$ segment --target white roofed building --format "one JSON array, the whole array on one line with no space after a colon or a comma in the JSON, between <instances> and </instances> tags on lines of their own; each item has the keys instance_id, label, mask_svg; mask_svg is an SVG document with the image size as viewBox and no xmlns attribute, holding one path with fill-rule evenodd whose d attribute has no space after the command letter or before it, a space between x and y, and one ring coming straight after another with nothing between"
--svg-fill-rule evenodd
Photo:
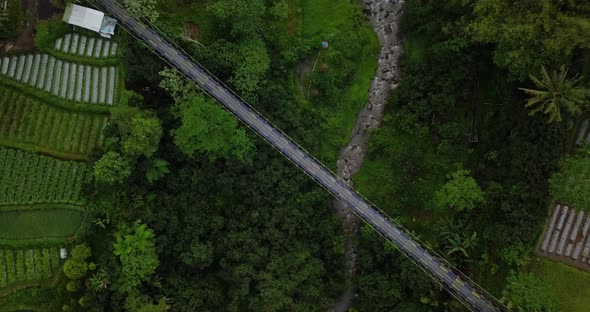
<instances>
[{"instance_id":1,"label":"white roofed building","mask_svg":"<svg viewBox=\"0 0 590 312\"><path fill-rule=\"evenodd\" d=\"M104 37L109 38L113 35L117 21L112 18L107 16L102 12L87 7L71 4L66 8L63 18L64 22L90 30L98 33Z\"/></svg>"}]
</instances>

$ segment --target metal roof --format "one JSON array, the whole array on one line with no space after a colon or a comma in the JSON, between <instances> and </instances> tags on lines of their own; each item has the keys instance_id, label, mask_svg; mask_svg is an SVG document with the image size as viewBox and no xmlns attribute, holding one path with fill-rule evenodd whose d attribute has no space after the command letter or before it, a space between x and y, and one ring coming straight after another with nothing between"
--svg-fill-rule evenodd
<instances>
[{"instance_id":1,"label":"metal roof","mask_svg":"<svg viewBox=\"0 0 590 312\"><path fill-rule=\"evenodd\" d=\"M63 21L67 23L88 29L96 32L100 32L101 27L105 13L89 8L77 5L69 4L66 9L63 17Z\"/></svg>"}]
</instances>

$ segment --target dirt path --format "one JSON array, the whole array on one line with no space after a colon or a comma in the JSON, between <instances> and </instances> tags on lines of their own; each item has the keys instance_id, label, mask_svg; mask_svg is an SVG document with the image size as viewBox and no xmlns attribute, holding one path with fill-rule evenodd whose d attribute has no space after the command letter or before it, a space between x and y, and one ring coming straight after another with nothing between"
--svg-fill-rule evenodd
<instances>
[{"instance_id":1,"label":"dirt path","mask_svg":"<svg viewBox=\"0 0 590 312\"><path fill-rule=\"evenodd\" d=\"M371 129L379 128L383 116L385 103L391 90L396 87L400 79L399 59L403 51L401 45L402 41L398 32L400 22L403 9L404 0L359 0L379 39L381 47L378 63L378 68L369 90L369 99L358 115L355 127L354 126L349 144L342 149L339 157L337 174L345 180L347 184L352 185L351 177L360 170L365 157ZM355 276L358 268L358 240L357 236L360 228L360 221L351 211L335 199L334 206L337 212L344 220L343 226L346 244L346 258L347 274L351 280ZM348 310L356 296L356 284L345 292L331 310L339 312Z\"/></svg>"}]
</instances>

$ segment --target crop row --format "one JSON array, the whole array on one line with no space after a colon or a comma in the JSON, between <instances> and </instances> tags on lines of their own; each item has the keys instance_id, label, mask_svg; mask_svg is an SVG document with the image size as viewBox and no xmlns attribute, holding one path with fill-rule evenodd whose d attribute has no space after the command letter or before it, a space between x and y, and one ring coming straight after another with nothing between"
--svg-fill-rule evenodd
<instances>
[{"instance_id":1,"label":"crop row","mask_svg":"<svg viewBox=\"0 0 590 312\"><path fill-rule=\"evenodd\" d=\"M54 45L54 49L63 53L88 57L101 58L114 57L117 55L118 47L117 43L103 38L89 37L75 33L76 34L68 34L61 38L57 39Z\"/></svg>"},{"instance_id":2,"label":"crop row","mask_svg":"<svg viewBox=\"0 0 590 312\"><path fill-rule=\"evenodd\" d=\"M42 248L38 249L16 250L5 249L0 251L0 287L4 287L12 283L38 279L45 279L51 277L53 273L60 263L58 249L56 248Z\"/></svg>"},{"instance_id":3,"label":"crop row","mask_svg":"<svg viewBox=\"0 0 590 312\"><path fill-rule=\"evenodd\" d=\"M14 205L34 203L60 203L83 204L82 189L83 185L88 182L91 177L89 170L86 164L79 162L65 161L24 151L0 147L0 195L0 205Z\"/></svg>"},{"instance_id":4,"label":"crop row","mask_svg":"<svg viewBox=\"0 0 590 312\"><path fill-rule=\"evenodd\" d=\"M84 103L114 105L117 80L117 68L113 66L104 66L100 67L67 62L46 54L31 54L0 58L0 74L45 91L58 97L77 102Z\"/></svg>"},{"instance_id":5,"label":"crop row","mask_svg":"<svg viewBox=\"0 0 590 312\"><path fill-rule=\"evenodd\" d=\"M0 86L0 127L0 142L6 145L11 145L7 142L17 142L21 144L30 144L41 148L51 155L51 151L81 155L88 155L101 143L102 133L106 120L104 115L94 113L71 111L44 104L22 94Z\"/></svg>"}]
</instances>

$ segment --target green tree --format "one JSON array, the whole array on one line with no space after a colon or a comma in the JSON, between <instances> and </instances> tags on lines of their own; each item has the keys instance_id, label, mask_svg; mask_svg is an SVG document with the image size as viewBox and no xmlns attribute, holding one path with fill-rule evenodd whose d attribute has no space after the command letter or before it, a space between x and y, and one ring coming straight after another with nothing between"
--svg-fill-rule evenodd
<instances>
[{"instance_id":1,"label":"green tree","mask_svg":"<svg viewBox=\"0 0 590 312\"><path fill-rule=\"evenodd\" d=\"M157 0L121 0L129 12L133 17L140 18L145 18L151 22L155 22L159 15L157 9Z\"/></svg>"},{"instance_id":2,"label":"green tree","mask_svg":"<svg viewBox=\"0 0 590 312\"><path fill-rule=\"evenodd\" d=\"M254 93L259 87L264 80L266 74L270 67L270 59L264 42L259 37L242 42L239 46L238 57L239 60L231 81L239 92L244 95L248 96Z\"/></svg>"},{"instance_id":3,"label":"green tree","mask_svg":"<svg viewBox=\"0 0 590 312\"><path fill-rule=\"evenodd\" d=\"M140 224L139 221L134 224L131 234L126 234L126 231L120 231L115 234L116 240L114 244L114 254L118 256L122 265L119 273L118 284L118 288L123 292L128 292L155 273L155 270L159 264L157 254L155 249L154 234L152 230L148 228L146 224Z\"/></svg>"},{"instance_id":4,"label":"green tree","mask_svg":"<svg viewBox=\"0 0 590 312\"><path fill-rule=\"evenodd\" d=\"M86 275L88 271L91 267L86 261L91 255L91 251L89 247L85 244L82 244L75 246L71 252L71 256L65 262L63 268L64 273L69 279L74 280L80 279Z\"/></svg>"},{"instance_id":5,"label":"green tree","mask_svg":"<svg viewBox=\"0 0 590 312\"><path fill-rule=\"evenodd\" d=\"M587 11L583 5L570 5L578 1L540 1L518 0L482 0L474 2L473 9L474 18L467 28L474 41L481 43L495 43L493 60L499 67L508 69L510 75L513 79L522 80L533 70L547 65L566 64L572 56L577 48L586 48L590 46L590 38L586 35L590 30L590 25L587 21Z\"/></svg>"},{"instance_id":6,"label":"green tree","mask_svg":"<svg viewBox=\"0 0 590 312\"><path fill-rule=\"evenodd\" d=\"M460 169L455 172L447 176L448 182L438 191L437 191L434 198L436 206L440 209L450 207L458 211L468 211L473 209L478 205L484 202L484 193L479 186L473 177L470 176L470 170Z\"/></svg>"},{"instance_id":7,"label":"green tree","mask_svg":"<svg viewBox=\"0 0 590 312\"><path fill-rule=\"evenodd\" d=\"M503 292L503 296L502 300L507 304L508 308L521 312L529 311L550 312L557 311L557 299L552 292L550 287L547 283L531 273L520 273L517 275L514 273L507 278L507 285Z\"/></svg>"},{"instance_id":8,"label":"green tree","mask_svg":"<svg viewBox=\"0 0 590 312\"><path fill-rule=\"evenodd\" d=\"M104 154L94 165L94 174L95 178L98 183L113 184L122 183L131 173L131 162L124 157L120 154L116 152L111 151Z\"/></svg>"},{"instance_id":9,"label":"green tree","mask_svg":"<svg viewBox=\"0 0 590 312\"><path fill-rule=\"evenodd\" d=\"M230 113L220 108L216 103L200 94L195 94L177 104L178 109L177 114L181 120L181 126L171 132L175 143L183 153L190 157L194 156L198 153L207 154L212 161L219 158L227 158L231 156L243 161L247 161L253 147L244 130L238 127L238 122Z\"/></svg>"},{"instance_id":10,"label":"green tree","mask_svg":"<svg viewBox=\"0 0 590 312\"><path fill-rule=\"evenodd\" d=\"M266 13L266 6L264 0L218 0L210 4L208 8L213 14L216 17L223 22L231 25L231 34L237 37L248 37L255 36L262 32L264 28L264 17Z\"/></svg>"},{"instance_id":11,"label":"green tree","mask_svg":"<svg viewBox=\"0 0 590 312\"><path fill-rule=\"evenodd\" d=\"M69 292L77 292L81 287L81 283L80 281L76 279L77 280L71 280L66 283L66 290Z\"/></svg>"},{"instance_id":12,"label":"green tree","mask_svg":"<svg viewBox=\"0 0 590 312\"><path fill-rule=\"evenodd\" d=\"M586 89L576 86L581 78L566 79L568 71L562 65L558 73L555 69L550 76L545 67L541 67L540 77L530 75L530 79L538 89L519 88L530 96L525 105L525 107L532 109L529 114L533 115L540 111L549 116L548 122L551 123L555 121L560 122L562 119L562 111L563 109L575 117L581 113L583 105L586 105L588 93Z\"/></svg>"},{"instance_id":13,"label":"green tree","mask_svg":"<svg viewBox=\"0 0 590 312\"><path fill-rule=\"evenodd\" d=\"M137 157L142 155L149 158L157 151L162 134L162 128L159 119L150 112L141 110L135 107L118 107L112 110L112 122L117 127L121 140L121 145L124 153L133 158Z\"/></svg>"},{"instance_id":14,"label":"green tree","mask_svg":"<svg viewBox=\"0 0 590 312\"><path fill-rule=\"evenodd\" d=\"M154 117L141 118L141 117L132 118L131 125L131 129L128 135L123 140L122 144L124 152L132 156L137 156L142 155L146 157L151 157L157 150L162 134L162 128L159 120Z\"/></svg>"}]
</instances>

